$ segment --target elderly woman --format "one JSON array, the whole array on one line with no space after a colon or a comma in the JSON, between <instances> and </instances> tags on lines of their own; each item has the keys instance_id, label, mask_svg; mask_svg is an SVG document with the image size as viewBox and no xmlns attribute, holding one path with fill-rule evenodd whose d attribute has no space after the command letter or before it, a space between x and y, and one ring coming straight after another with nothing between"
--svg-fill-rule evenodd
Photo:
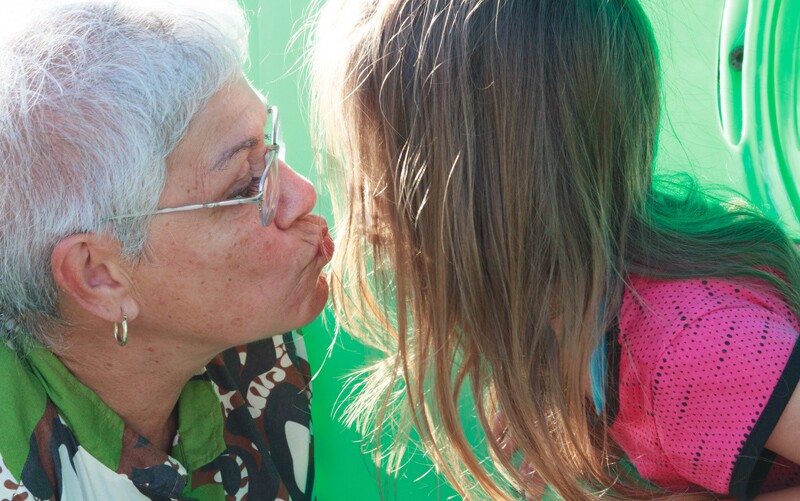
<instances>
[{"instance_id":1,"label":"elderly woman","mask_svg":"<svg viewBox=\"0 0 800 501\"><path fill-rule=\"evenodd\" d=\"M327 282L321 272L333 249L324 219L310 214L317 198L313 186L281 161L277 111L252 89L242 74L247 29L237 4L221 0L189 6L145 6L132 2L63 4L14 21L14 33L5 32L0 49L0 330L0 392L4 401L0 421L0 499L191 499L309 499L312 494L309 370L301 341L285 333L309 323L327 301Z\"/></svg>"}]
</instances>

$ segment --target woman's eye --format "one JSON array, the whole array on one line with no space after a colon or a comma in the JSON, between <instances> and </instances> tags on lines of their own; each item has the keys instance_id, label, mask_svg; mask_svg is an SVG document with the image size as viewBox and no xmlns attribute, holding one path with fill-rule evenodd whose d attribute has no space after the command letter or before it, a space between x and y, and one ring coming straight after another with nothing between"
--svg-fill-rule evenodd
<instances>
[{"instance_id":1,"label":"woman's eye","mask_svg":"<svg viewBox=\"0 0 800 501\"><path fill-rule=\"evenodd\" d=\"M255 196L259 191L260 177L253 177L248 185L241 189L231 195L230 199L236 199L249 198Z\"/></svg>"}]
</instances>

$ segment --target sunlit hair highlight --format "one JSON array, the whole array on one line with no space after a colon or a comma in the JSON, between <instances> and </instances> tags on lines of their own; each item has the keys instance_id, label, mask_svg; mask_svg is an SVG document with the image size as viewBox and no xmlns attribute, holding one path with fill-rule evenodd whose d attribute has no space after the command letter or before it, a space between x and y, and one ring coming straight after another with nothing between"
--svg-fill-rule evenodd
<instances>
[{"instance_id":1,"label":"sunlit hair highlight","mask_svg":"<svg viewBox=\"0 0 800 501\"><path fill-rule=\"evenodd\" d=\"M351 422L400 431L397 446L401 451L407 425L414 423L429 454L462 496L518 499L511 486L525 485L511 460L503 458L493 440L487 440L494 464L477 455L461 426L459 400L463 393L471 394L483 432L490 436L492 416L501 408L517 445L545 482L565 499L652 499L667 495L630 477L617 448L606 434L605 415L597 416L587 394L589 360L619 310L627 272L656 276L758 276L774 283L796 307L800 274L792 243L779 228L748 208L731 209L702 194L693 184L673 179L655 183L652 177L660 109L658 60L652 30L639 4L632 0L331 0L319 14L313 48L317 113L334 194L339 244L334 260L333 299L343 328L384 353L385 358L367 370L348 415ZM782 273L781 278L764 272L765 265ZM758 247L762 256L739 252ZM707 239L722 231L726 238Z\"/></svg>"}]
</instances>

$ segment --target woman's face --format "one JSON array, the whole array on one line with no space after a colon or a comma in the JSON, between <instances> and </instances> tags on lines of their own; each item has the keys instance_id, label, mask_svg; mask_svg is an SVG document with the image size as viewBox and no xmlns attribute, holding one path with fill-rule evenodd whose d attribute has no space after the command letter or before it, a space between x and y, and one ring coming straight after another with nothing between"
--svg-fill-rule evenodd
<instances>
[{"instance_id":1,"label":"woman's face","mask_svg":"<svg viewBox=\"0 0 800 501\"><path fill-rule=\"evenodd\" d=\"M328 288L322 269L330 259L333 245L323 218L309 214L315 204L316 194L311 184L285 164L279 163L280 194L274 222L267 227L260 226L257 205L251 204L160 215L152 219L145 258L133 270L136 297L141 311L130 327L168 336L177 344L214 353L225 348L295 329L313 321L327 302ZM170 207L231 199L250 183L255 165L263 165L266 110L260 98L242 77L211 97L206 107L193 119L185 136L167 159L168 179L158 207Z\"/></svg>"}]
</instances>

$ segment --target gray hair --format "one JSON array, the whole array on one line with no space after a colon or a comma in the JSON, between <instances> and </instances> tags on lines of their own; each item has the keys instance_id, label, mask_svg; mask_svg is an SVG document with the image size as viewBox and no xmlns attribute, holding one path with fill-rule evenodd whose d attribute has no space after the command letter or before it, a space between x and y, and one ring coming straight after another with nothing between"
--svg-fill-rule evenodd
<instances>
[{"instance_id":1,"label":"gray hair","mask_svg":"<svg viewBox=\"0 0 800 501\"><path fill-rule=\"evenodd\" d=\"M166 158L185 133L189 123L210 97L241 71L246 57L247 28L242 10L234 0L217 0L186 5L130 1L87 1L49 6L15 23L13 35L5 34L0 42L0 270L0 338L23 347L36 340L47 345L57 342L59 319L57 290L50 268L50 256L59 239L80 232L107 232L119 240L123 256L133 262L143 254L148 218L131 218L108 222L113 215L144 212L155 209L166 180Z\"/></svg>"}]
</instances>

